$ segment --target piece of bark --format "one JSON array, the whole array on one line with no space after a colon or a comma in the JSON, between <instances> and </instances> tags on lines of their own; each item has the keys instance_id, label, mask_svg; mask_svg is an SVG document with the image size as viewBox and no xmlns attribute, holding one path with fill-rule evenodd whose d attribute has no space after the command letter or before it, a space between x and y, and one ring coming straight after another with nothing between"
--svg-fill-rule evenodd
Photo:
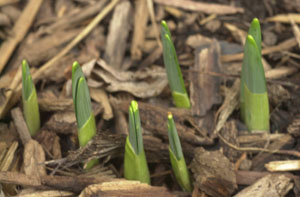
<instances>
[{"instance_id":1,"label":"piece of bark","mask_svg":"<svg viewBox=\"0 0 300 197\"><path fill-rule=\"evenodd\" d=\"M14 51L18 44L22 41L30 27L43 1L44 0L30 0L27 5L14 26L12 30L11 36L4 41L1 45L0 50L1 57L0 62L0 73L1 73Z\"/></svg>"},{"instance_id":2,"label":"piece of bark","mask_svg":"<svg viewBox=\"0 0 300 197\"><path fill-rule=\"evenodd\" d=\"M62 154L61 153L61 147L59 141L60 140L58 136L53 132L50 132L46 130L43 130L37 134L36 139L43 147L46 151L46 153L51 154L48 156L52 159L57 159L61 158Z\"/></svg>"},{"instance_id":3,"label":"piece of bark","mask_svg":"<svg viewBox=\"0 0 300 197\"><path fill-rule=\"evenodd\" d=\"M263 170L264 168L264 164L269 161L274 157L274 155L269 153L261 153L263 154L259 154L252 159L252 170L259 171ZM291 147L294 143L294 140L292 136L288 135L287 135L271 143L268 147L268 149L273 150L279 150Z\"/></svg>"},{"instance_id":4,"label":"piece of bark","mask_svg":"<svg viewBox=\"0 0 300 197\"><path fill-rule=\"evenodd\" d=\"M240 146L239 142L237 138L238 134L238 130L236 126L235 121L230 121L226 123L220 133L226 140L232 144L233 144L238 147ZM220 141L220 146L222 147L224 155L232 162L235 162L241 156L241 152L238 151L230 147L222 141Z\"/></svg>"},{"instance_id":5,"label":"piece of bark","mask_svg":"<svg viewBox=\"0 0 300 197\"><path fill-rule=\"evenodd\" d=\"M108 99L107 93L102 89L94 88L90 88L90 92L91 98L103 106L104 111L103 115L103 119L108 120L109 120L113 118L113 114L111 105Z\"/></svg>"},{"instance_id":6,"label":"piece of bark","mask_svg":"<svg viewBox=\"0 0 300 197\"><path fill-rule=\"evenodd\" d=\"M191 11L202 12L208 14L216 14L221 15L239 13L243 13L244 11L244 9L239 7L235 7L226 5L209 3L199 2L197 2L189 0L153 0L157 3L162 4L167 6L171 6L175 7L180 8Z\"/></svg>"},{"instance_id":7,"label":"piece of bark","mask_svg":"<svg viewBox=\"0 0 300 197\"><path fill-rule=\"evenodd\" d=\"M140 60L142 57L142 53L141 48L143 47L144 43L145 32L147 24L148 18L148 14L147 1L145 0L136 0L135 3L134 22L134 26L132 38L131 49L131 59L134 60Z\"/></svg>"},{"instance_id":8,"label":"piece of bark","mask_svg":"<svg viewBox=\"0 0 300 197\"><path fill-rule=\"evenodd\" d=\"M190 88L192 111L193 115L204 116L207 112L214 104L218 104L221 101L219 93L220 91L220 84L221 82L219 77L208 75L207 72L212 72L219 73L221 65L220 58L220 47L217 41L215 39L209 48L203 49L199 52L196 52L196 57L195 64L190 73L190 81L191 79Z\"/></svg>"},{"instance_id":9,"label":"piece of bark","mask_svg":"<svg viewBox=\"0 0 300 197\"><path fill-rule=\"evenodd\" d=\"M12 108L11 114L15 125L23 145L24 145L29 141L31 140L31 136L26 123L24 119L23 115L20 109L21 108L14 108L13 110Z\"/></svg>"},{"instance_id":10,"label":"piece of bark","mask_svg":"<svg viewBox=\"0 0 300 197\"><path fill-rule=\"evenodd\" d=\"M5 155L2 160L0 164L0 171L9 171L12 165L14 160L15 160L15 157L16 151L18 147L18 142L16 141L12 143L9 148L6 152Z\"/></svg>"},{"instance_id":11,"label":"piece of bark","mask_svg":"<svg viewBox=\"0 0 300 197\"><path fill-rule=\"evenodd\" d=\"M108 63L108 64L117 69L121 69L122 64L126 48L127 36L128 38L129 31L131 27L131 9L132 11L131 5L129 1L125 0L125 1L120 2L116 7L114 11L112 19L109 26L109 32L107 38L106 48L105 53L105 59Z\"/></svg>"},{"instance_id":12,"label":"piece of bark","mask_svg":"<svg viewBox=\"0 0 300 197\"><path fill-rule=\"evenodd\" d=\"M18 192L18 196L27 197L38 197L55 196L64 197L77 196L74 193L66 191L58 190L43 190L39 191L39 190L32 189L28 188L30 189L23 189L19 194Z\"/></svg>"},{"instance_id":13,"label":"piece of bark","mask_svg":"<svg viewBox=\"0 0 300 197\"><path fill-rule=\"evenodd\" d=\"M285 196L293 187L292 179L284 175L278 174L272 174L264 177L258 180L257 182L250 186L244 189L234 196L237 197L254 197L252 196L259 197L278 197Z\"/></svg>"},{"instance_id":14,"label":"piece of bark","mask_svg":"<svg viewBox=\"0 0 300 197\"><path fill-rule=\"evenodd\" d=\"M237 139L239 144L247 145L251 144L256 147L258 145L256 144L261 144L261 143L265 145L266 142L268 141L272 142L279 139L284 137L284 136L288 134L276 133L272 134L266 133L254 133L252 134L249 133L245 134L240 134Z\"/></svg>"},{"instance_id":15,"label":"piece of bark","mask_svg":"<svg viewBox=\"0 0 300 197\"><path fill-rule=\"evenodd\" d=\"M107 196L131 196L135 197L142 196L148 197L157 196L171 197L176 195L171 194L165 187L150 186L150 185L144 183L140 183L139 181L117 180L117 181L101 183L102 184L91 185L84 189L79 196L80 197L88 197L92 195Z\"/></svg>"},{"instance_id":16,"label":"piece of bark","mask_svg":"<svg viewBox=\"0 0 300 197\"><path fill-rule=\"evenodd\" d=\"M0 182L3 183L7 183L38 188L46 187L48 188L52 188L60 190L70 191L76 193L80 193L83 189L89 185L94 184L102 183L102 182L114 180L113 178L110 178L106 176L96 177L71 176L50 176L46 175L38 177L33 175L27 175L22 173L16 172L0 172Z\"/></svg>"},{"instance_id":17,"label":"piece of bark","mask_svg":"<svg viewBox=\"0 0 300 197\"><path fill-rule=\"evenodd\" d=\"M60 112L73 111L73 100L70 98L55 98L47 97L43 96L43 98L39 98L38 100L39 106L42 111L49 111Z\"/></svg>"},{"instance_id":18,"label":"piece of bark","mask_svg":"<svg viewBox=\"0 0 300 197\"><path fill-rule=\"evenodd\" d=\"M268 163L265 164L265 168L269 171L271 172L286 171L299 171L300 169L300 160L285 160L283 161L272 161Z\"/></svg>"},{"instance_id":19,"label":"piece of bark","mask_svg":"<svg viewBox=\"0 0 300 197\"><path fill-rule=\"evenodd\" d=\"M193 173L194 177L196 181L195 183L196 187L204 192L209 195L217 197L222 197L231 196L237 188L236 177L233 164L219 151L207 151L201 147L196 149L195 150L195 155L191 165L191 169Z\"/></svg>"},{"instance_id":20,"label":"piece of bark","mask_svg":"<svg viewBox=\"0 0 300 197\"><path fill-rule=\"evenodd\" d=\"M73 112L61 112L53 114L50 119L46 122L45 127L47 129L59 134L75 134L77 131L76 120L75 113Z\"/></svg>"},{"instance_id":21,"label":"piece of bark","mask_svg":"<svg viewBox=\"0 0 300 197\"><path fill-rule=\"evenodd\" d=\"M28 175L38 177L43 176L47 174L46 171L45 167L43 164L44 161L45 163L45 155L44 151L42 147L38 142L34 140L31 140L25 144L23 157L24 169L25 174Z\"/></svg>"}]
</instances>

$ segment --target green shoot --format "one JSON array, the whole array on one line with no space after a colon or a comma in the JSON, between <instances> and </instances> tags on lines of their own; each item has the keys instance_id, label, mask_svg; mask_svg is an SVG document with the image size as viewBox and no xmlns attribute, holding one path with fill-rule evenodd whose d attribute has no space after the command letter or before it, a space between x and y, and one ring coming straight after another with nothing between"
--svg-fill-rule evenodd
<instances>
[{"instance_id":1,"label":"green shoot","mask_svg":"<svg viewBox=\"0 0 300 197\"><path fill-rule=\"evenodd\" d=\"M129 180L138 180L143 183L146 183L150 184L150 176L147 163L143 145L142 132L141 124L140 119L138 107L138 104L134 99L129 107L129 135L126 139L125 149L124 162L124 177Z\"/></svg>"},{"instance_id":2,"label":"green shoot","mask_svg":"<svg viewBox=\"0 0 300 197\"><path fill-rule=\"evenodd\" d=\"M92 111L91 105L91 101L87 84L84 75L80 66L78 62L74 62L72 68L72 95L74 104L75 112L77 123L78 131L79 129L78 135L80 147L84 147L94 136L96 133L96 127L95 118ZM92 167L99 160L92 160L86 164L85 169L88 169Z\"/></svg>"},{"instance_id":3,"label":"green shoot","mask_svg":"<svg viewBox=\"0 0 300 197\"><path fill-rule=\"evenodd\" d=\"M40 128L40 118L39 109L36 91L32 78L30 74L30 70L28 64L26 60L22 60L22 91L23 109L26 122L27 125L31 136L35 136Z\"/></svg>"},{"instance_id":4,"label":"green shoot","mask_svg":"<svg viewBox=\"0 0 300 197\"><path fill-rule=\"evenodd\" d=\"M244 56L241 77L240 101L241 113L242 118L247 127L250 132L264 131L269 132L269 106L267 90L265 76L261 58L261 33L259 21L255 18L252 22L249 30L244 49Z\"/></svg>"},{"instance_id":5,"label":"green shoot","mask_svg":"<svg viewBox=\"0 0 300 197\"><path fill-rule=\"evenodd\" d=\"M182 75L175 48L171 38L171 35L168 27L165 21L161 21L161 37L163 45L163 56L170 88L171 90L174 103L177 107L186 108L190 108L190 101L184 85L184 81Z\"/></svg>"},{"instance_id":6,"label":"green shoot","mask_svg":"<svg viewBox=\"0 0 300 197\"><path fill-rule=\"evenodd\" d=\"M180 141L179 138L175 124L171 113L169 113L168 116L168 127L169 147L169 151L171 164L177 181L183 190L190 192L192 192L192 186L190 180L189 174L183 154Z\"/></svg>"}]
</instances>

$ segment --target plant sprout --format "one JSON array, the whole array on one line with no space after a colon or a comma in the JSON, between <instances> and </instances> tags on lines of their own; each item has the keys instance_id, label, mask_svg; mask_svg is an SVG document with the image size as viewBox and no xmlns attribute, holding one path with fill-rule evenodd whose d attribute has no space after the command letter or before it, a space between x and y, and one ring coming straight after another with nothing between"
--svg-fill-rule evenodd
<instances>
[{"instance_id":1,"label":"plant sprout","mask_svg":"<svg viewBox=\"0 0 300 197\"><path fill-rule=\"evenodd\" d=\"M26 123L30 132L31 136L35 136L39 130L40 128L40 118L39 109L36 91L32 78L30 74L30 70L28 64L26 60L22 60L22 91L23 109Z\"/></svg>"},{"instance_id":2,"label":"plant sprout","mask_svg":"<svg viewBox=\"0 0 300 197\"><path fill-rule=\"evenodd\" d=\"M126 139L125 149L124 162L124 177L129 180L139 180L140 182L150 184L150 176L147 163L143 145L142 132L141 124L138 107L138 103L133 100L129 107L129 134Z\"/></svg>"},{"instance_id":3,"label":"plant sprout","mask_svg":"<svg viewBox=\"0 0 300 197\"><path fill-rule=\"evenodd\" d=\"M174 103L177 107L186 108L190 108L190 101L184 85L184 81L182 75L179 63L177 57L175 48L171 38L171 35L168 27L165 21L161 21L161 36L163 47L163 56L164 62L166 69L169 85L171 90Z\"/></svg>"},{"instance_id":4,"label":"plant sprout","mask_svg":"<svg viewBox=\"0 0 300 197\"><path fill-rule=\"evenodd\" d=\"M169 111L168 118L168 127L169 147L169 152L171 164L177 181L183 190L190 192L192 192L192 186L190 180L189 174L183 154L182 150L181 145L177 131L173 118L172 114Z\"/></svg>"},{"instance_id":5,"label":"plant sprout","mask_svg":"<svg viewBox=\"0 0 300 197\"><path fill-rule=\"evenodd\" d=\"M92 111L91 105L91 101L89 93L89 91L85 78L81 68L78 62L74 62L72 68L72 94L74 105L76 118L77 122L78 132L78 136L80 147L84 147L94 136L96 133L96 127L95 118ZM95 165L98 161L97 159L94 159L85 164L84 168L89 169Z\"/></svg>"},{"instance_id":6,"label":"plant sprout","mask_svg":"<svg viewBox=\"0 0 300 197\"><path fill-rule=\"evenodd\" d=\"M264 71L261 58L261 33L259 21L256 17L252 22L250 27L244 48L244 55L241 76L240 103L241 111L241 115L243 120L247 127L250 132L264 131L269 132L269 105L268 98L267 89Z\"/></svg>"}]
</instances>

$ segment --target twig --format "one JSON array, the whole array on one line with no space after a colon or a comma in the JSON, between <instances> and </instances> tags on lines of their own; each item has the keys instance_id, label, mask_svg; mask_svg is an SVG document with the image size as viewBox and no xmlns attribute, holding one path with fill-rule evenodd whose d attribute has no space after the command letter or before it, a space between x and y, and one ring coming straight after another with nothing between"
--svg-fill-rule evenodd
<instances>
[{"instance_id":1,"label":"twig","mask_svg":"<svg viewBox=\"0 0 300 197\"><path fill-rule=\"evenodd\" d=\"M225 139L220 133L218 133L218 137L227 145L231 148L237 150L237 151L252 152L265 152L273 154L278 154L291 155L300 158L300 152L296 151L286 150L272 150L263 148L251 147L239 147L233 144L232 144Z\"/></svg>"}]
</instances>

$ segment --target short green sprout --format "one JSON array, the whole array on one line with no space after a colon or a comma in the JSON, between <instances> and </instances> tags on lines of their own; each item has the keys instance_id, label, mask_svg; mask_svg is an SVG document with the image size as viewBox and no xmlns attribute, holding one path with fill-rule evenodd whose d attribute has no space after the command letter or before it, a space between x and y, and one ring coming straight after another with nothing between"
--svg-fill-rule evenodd
<instances>
[{"instance_id":1,"label":"short green sprout","mask_svg":"<svg viewBox=\"0 0 300 197\"><path fill-rule=\"evenodd\" d=\"M148 167L144 150L143 143L141 123L139 113L138 107L138 103L133 100L129 107L129 135L126 139L125 149L124 162L124 177L129 180L137 180L143 183L150 184L150 176Z\"/></svg>"},{"instance_id":2,"label":"short green sprout","mask_svg":"<svg viewBox=\"0 0 300 197\"><path fill-rule=\"evenodd\" d=\"M190 101L187 92L185 88L184 81L182 75L175 48L171 38L171 34L167 25L165 21L161 21L161 36L163 47L163 56L170 88L172 93L173 100L176 107L186 108L190 108Z\"/></svg>"},{"instance_id":3,"label":"short green sprout","mask_svg":"<svg viewBox=\"0 0 300 197\"><path fill-rule=\"evenodd\" d=\"M31 136L35 136L39 130L40 128L40 116L38 103L36 91L35 86L32 80L32 78L30 74L30 70L28 64L26 60L22 60L22 91L23 109L26 122L27 125Z\"/></svg>"},{"instance_id":4,"label":"short green sprout","mask_svg":"<svg viewBox=\"0 0 300 197\"><path fill-rule=\"evenodd\" d=\"M77 123L78 131L78 135L80 147L83 147L95 136L96 132L96 127L95 118L92 111L91 104L91 100L90 98L88 86L81 68L78 62L74 62L72 68L72 95L74 104L75 112ZM89 161L84 168L87 170L94 166L98 161L97 159Z\"/></svg>"},{"instance_id":5,"label":"short green sprout","mask_svg":"<svg viewBox=\"0 0 300 197\"><path fill-rule=\"evenodd\" d=\"M244 48L244 55L241 76L240 100L241 114L243 120L247 127L250 132L259 132L263 131L268 132L269 130L269 106L267 90L265 75L262 63L261 56L261 33L259 21L256 17L252 22L250 27Z\"/></svg>"},{"instance_id":6,"label":"short green sprout","mask_svg":"<svg viewBox=\"0 0 300 197\"><path fill-rule=\"evenodd\" d=\"M177 181L183 190L190 192L192 192L192 187L190 179L189 174L183 154L180 141L179 138L175 124L171 113L169 113L168 116L168 127L169 147L169 152L171 164Z\"/></svg>"}]
</instances>

